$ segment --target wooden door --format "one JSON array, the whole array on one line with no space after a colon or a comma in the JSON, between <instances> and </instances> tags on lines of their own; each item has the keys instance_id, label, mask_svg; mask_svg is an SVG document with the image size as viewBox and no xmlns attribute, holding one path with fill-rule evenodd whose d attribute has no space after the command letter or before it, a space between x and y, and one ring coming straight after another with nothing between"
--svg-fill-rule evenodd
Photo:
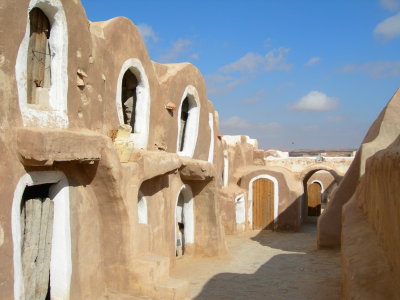
<instances>
[{"instance_id":1,"label":"wooden door","mask_svg":"<svg viewBox=\"0 0 400 300\"><path fill-rule=\"evenodd\" d=\"M308 216L319 216L321 212L321 188L320 184L316 183L311 183L313 184L308 185L307 191L308 199Z\"/></svg>"},{"instance_id":2,"label":"wooden door","mask_svg":"<svg viewBox=\"0 0 400 300\"><path fill-rule=\"evenodd\" d=\"M274 216L274 183L268 179L263 178L256 180L253 184L253 229L268 229L273 228Z\"/></svg>"},{"instance_id":3,"label":"wooden door","mask_svg":"<svg viewBox=\"0 0 400 300\"><path fill-rule=\"evenodd\" d=\"M21 254L24 282L25 299L29 299L42 300L49 299L50 264L53 226L53 220L54 208L53 201L48 198L34 198L26 200L23 204L21 212L21 223L22 245Z\"/></svg>"}]
</instances>

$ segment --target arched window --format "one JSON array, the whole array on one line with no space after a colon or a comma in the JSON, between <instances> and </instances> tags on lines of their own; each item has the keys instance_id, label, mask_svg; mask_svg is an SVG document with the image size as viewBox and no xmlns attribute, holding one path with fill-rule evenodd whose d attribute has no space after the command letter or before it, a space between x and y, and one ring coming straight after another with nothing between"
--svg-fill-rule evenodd
<instances>
[{"instance_id":1,"label":"arched window","mask_svg":"<svg viewBox=\"0 0 400 300\"><path fill-rule=\"evenodd\" d=\"M184 148L185 139L187 123L189 114L189 101L188 97L186 97L182 104L181 112L180 117L180 123L179 142L179 151L182 152Z\"/></svg>"},{"instance_id":2,"label":"arched window","mask_svg":"<svg viewBox=\"0 0 400 300\"><path fill-rule=\"evenodd\" d=\"M197 91L193 86L189 85L186 88L182 98L181 104L179 108L178 117L178 125L177 148L177 154L184 156L193 157L196 145L199 126L200 103Z\"/></svg>"},{"instance_id":3,"label":"arched window","mask_svg":"<svg viewBox=\"0 0 400 300\"><path fill-rule=\"evenodd\" d=\"M68 127L67 101L68 97L68 28L64 9L60 0L30 0L25 34L19 48L16 63L15 70L18 93L19 106L22 116L23 125L31 127L40 127L63 128Z\"/></svg>"},{"instance_id":4,"label":"arched window","mask_svg":"<svg viewBox=\"0 0 400 300\"><path fill-rule=\"evenodd\" d=\"M49 98L49 89L51 85L51 58L52 56L49 41L51 30L50 21L40 8L35 7L29 12L30 30L29 44L28 48L27 75L27 102L30 104L40 104L43 106L48 106Z\"/></svg>"},{"instance_id":5,"label":"arched window","mask_svg":"<svg viewBox=\"0 0 400 300\"><path fill-rule=\"evenodd\" d=\"M120 124L126 124L131 126L132 128L130 139L133 143L135 148L146 149L149 135L150 103L150 93L149 82L144 68L139 60L135 58L132 58L125 61L123 64L118 77L116 89L116 104L118 119Z\"/></svg>"},{"instance_id":6,"label":"arched window","mask_svg":"<svg viewBox=\"0 0 400 300\"><path fill-rule=\"evenodd\" d=\"M122 83L121 100L123 112L124 124L130 125L132 129L131 133L135 132L136 105L137 99L136 90L138 83L136 76L129 70L127 70L123 77Z\"/></svg>"},{"instance_id":7,"label":"arched window","mask_svg":"<svg viewBox=\"0 0 400 300\"><path fill-rule=\"evenodd\" d=\"M147 205L147 201L143 194L140 192L139 192L137 205L138 221L139 224L148 224L148 216Z\"/></svg>"}]
</instances>

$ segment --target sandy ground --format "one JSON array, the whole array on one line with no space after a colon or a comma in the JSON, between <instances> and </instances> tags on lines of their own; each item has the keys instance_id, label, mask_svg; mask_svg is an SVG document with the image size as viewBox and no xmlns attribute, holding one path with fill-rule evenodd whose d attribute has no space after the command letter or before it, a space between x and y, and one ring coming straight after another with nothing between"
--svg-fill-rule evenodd
<instances>
[{"instance_id":1,"label":"sandy ground","mask_svg":"<svg viewBox=\"0 0 400 300\"><path fill-rule=\"evenodd\" d=\"M312 221L305 224L300 232L294 233L288 233L265 231L253 231L234 236L227 236L227 243L231 257L223 260L211 259L194 259L186 258L179 260L171 273L171 277L189 280L189 295L191 299L229 299L274 300L278 299L303 300L319 299L327 300L340 299L340 254L338 250L316 250L316 223Z\"/></svg>"}]
</instances>

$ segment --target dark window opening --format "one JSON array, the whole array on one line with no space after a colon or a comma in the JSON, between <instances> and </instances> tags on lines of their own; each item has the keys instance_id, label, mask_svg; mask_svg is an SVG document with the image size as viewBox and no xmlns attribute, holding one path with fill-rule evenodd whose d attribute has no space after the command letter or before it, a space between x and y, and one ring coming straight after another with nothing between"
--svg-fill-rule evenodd
<instances>
[{"instance_id":1,"label":"dark window opening","mask_svg":"<svg viewBox=\"0 0 400 300\"><path fill-rule=\"evenodd\" d=\"M42 184L40 185L30 186L26 187L22 197L20 214L21 236L21 257L24 285L25 299L30 299L45 300L51 298L50 285L50 267L53 227L54 211L54 204L49 195L51 184Z\"/></svg>"},{"instance_id":2,"label":"dark window opening","mask_svg":"<svg viewBox=\"0 0 400 300\"><path fill-rule=\"evenodd\" d=\"M185 137L187 124L189 113L189 100L187 96L183 101L181 109L181 114L180 119L181 117L181 123L179 137L179 151L183 151L184 147Z\"/></svg>"},{"instance_id":3,"label":"dark window opening","mask_svg":"<svg viewBox=\"0 0 400 300\"><path fill-rule=\"evenodd\" d=\"M176 244L176 256L179 257L183 256L185 252L185 248L184 217L185 219L184 212L184 204L185 200L183 195L182 192L179 196L177 205L176 214L176 239L177 237Z\"/></svg>"},{"instance_id":4,"label":"dark window opening","mask_svg":"<svg viewBox=\"0 0 400 300\"><path fill-rule=\"evenodd\" d=\"M51 28L49 20L43 12L43 11L38 8L34 8L29 12L30 28L30 34L27 59L27 103L32 104L41 104L48 105L49 89L51 85L51 58L52 56L49 41Z\"/></svg>"},{"instance_id":5,"label":"dark window opening","mask_svg":"<svg viewBox=\"0 0 400 300\"><path fill-rule=\"evenodd\" d=\"M123 112L124 124L130 125L132 129L132 134L134 131L135 120L136 114L136 108L137 98L136 89L138 85L138 81L135 75L129 70L124 73L122 84L122 90L121 97Z\"/></svg>"}]
</instances>

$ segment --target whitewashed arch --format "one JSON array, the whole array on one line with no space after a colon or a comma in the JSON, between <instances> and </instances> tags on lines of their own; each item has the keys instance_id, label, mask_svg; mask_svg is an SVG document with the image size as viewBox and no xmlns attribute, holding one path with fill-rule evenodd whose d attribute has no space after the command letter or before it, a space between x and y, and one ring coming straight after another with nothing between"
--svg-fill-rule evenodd
<instances>
[{"instance_id":1,"label":"whitewashed arch","mask_svg":"<svg viewBox=\"0 0 400 300\"><path fill-rule=\"evenodd\" d=\"M321 187L321 195L324 191L324 187L323 183L319 180L314 180L310 183L312 184L313 183L318 183Z\"/></svg>"},{"instance_id":2,"label":"whitewashed arch","mask_svg":"<svg viewBox=\"0 0 400 300\"><path fill-rule=\"evenodd\" d=\"M197 90L194 86L188 85L185 89L180 104L178 112L178 127L176 148L177 150L177 154L182 156L193 157L194 152L196 147L197 140L199 127L200 107L200 102ZM184 138L184 144L182 152L179 150L180 142L181 121L180 119L182 108L183 101L187 98L188 96L189 103L189 107L187 123Z\"/></svg>"},{"instance_id":3,"label":"whitewashed arch","mask_svg":"<svg viewBox=\"0 0 400 300\"><path fill-rule=\"evenodd\" d=\"M184 198L183 215L184 221L183 219L184 227L184 236L185 244L193 244L195 240L195 226L194 207L194 203L193 194L190 186L186 184L182 185L176 198L174 216L174 222L175 242L176 240L176 230L175 230L178 211L178 202L181 192Z\"/></svg>"},{"instance_id":4,"label":"whitewashed arch","mask_svg":"<svg viewBox=\"0 0 400 300\"><path fill-rule=\"evenodd\" d=\"M274 185L274 224L277 223L278 218L279 194L279 187L277 179L274 177L266 174L262 174L251 179L249 183L249 187L248 206L248 220L250 224L252 224L253 218L253 212L252 208L253 200L253 185L254 181L255 181L262 178L267 179L272 181Z\"/></svg>"},{"instance_id":5,"label":"whitewashed arch","mask_svg":"<svg viewBox=\"0 0 400 300\"><path fill-rule=\"evenodd\" d=\"M50 269L51 277L50 281L51 295L52 299L69 299L71 277L72 271L71 245L70 222L69 195L68 180L62 172L58 171L44 171L42 172L31 172L22 176L16 186L13 199L11 221L13 245L14 277L14 299L19 300L25 299L24 294L24 283L21 256L21 235L20 218L21 202L26 186L32 186L50 183L55 183L50 187L49 196L54 202L54 211L53 228Z\"/></svg>"},{"instance_id":6,"label":"whitewashed arch","mask_svg":"<svg viewBox=\"0 0 400 300\"><path fill-rule=\"evenodd\" d=\"M134 74L138 82L136 89L136 94L137 98L135 112L135 118L134 131L130 136L135 148L146 149L148 141L149 133L150 107L151 101L149 82L143 66L140 60L136 58L130 58L124 62L120 71L117 82L116 93L116 105L118 117L120 124L124 125L123 111L121 99L122 87L122 81L125 74L128 70Z\"/></svg>"},{"instance_id":7,"label":"whitewashed arch","mask_svg":"<svg viewBox=\"0 0 400 300\"><path fill-rule=\"evenodd\" d=\"M227 186L229 182L229 164L228 151L226 150L223 151L224 156L223 163L223 167L222 182L223 186Z\"/></svg>"},{"instance_id":8,"label":"whitewashed arch","mask_svg":"<svg viewBox=\"0 0 400 300\"><path fill-rule=\"evenodd\" d=\"M147 200L144 196L142 192L139 191L138 198L137 207L137 211L138 223L141 224L148 224L148 217Z\"/></svg>"},{"instance_id":9,"label":"whitewashed arch","mask_svg":"<svg viewBox=\"0 0 400 300\"><path fill-rule=\"evenodd\" d=\"M68 127L68 116L67 111L68 75L67 71L68 65L68 31L67 22L63 6L60 0L31 0L28 8L25 34L19 48L17 56L15 69L17 85L19 105L22 116L23 126L51 127L64 128ZM39 104L27 104L27 59L29 44L30 30L29 11L36 7L41 9L50 21L51 29L51 33L49 39L49 44L52 55L51 62L51 83L49 93L49 102L47 107Z\"/></svg>"},{"instance_id":10,"label":"whitewashed arch","mask_svg":"<svg viewBox=\"0 0 400 300\"><path fill-rule=\"evenodd\" d=\"M214 120L213 113L209 113L209 118L210 136L210 146L209 151L208 162L212 163L214 158L214 138L215 140L214 131Z\"/></svg>"}]
</instances>

